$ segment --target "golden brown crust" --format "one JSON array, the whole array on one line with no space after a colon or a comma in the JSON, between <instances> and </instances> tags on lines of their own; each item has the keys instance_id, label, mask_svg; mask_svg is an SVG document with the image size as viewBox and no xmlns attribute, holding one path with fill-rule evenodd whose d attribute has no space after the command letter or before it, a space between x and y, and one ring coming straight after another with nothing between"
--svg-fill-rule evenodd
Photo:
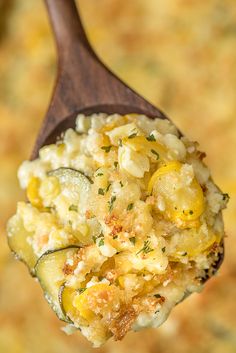
<instances>
[{"instance_id":1,"label":"golden brown crust","mask_svg":"<svg viewBox=\"0 0 236 353\"><path fill-rule=\"evenodd\" d=\"M78 254L74 254L72 258L72 264L66 263L65 264L62 271L66 275L72 275L82 257L83 252L84 254L84 249L80 249L77 253Z\"/></svg>"},{"instance_id":2,"label":"golden brown crust","mask_svg":"<svg viewBox=\"0 0 236 353\"><path fill-rule=\"evenodd\" d=\"M121 340L126 334L130 329L138 314L138 313L134 308L133 306L124 306L120 311L118 316L113 320L112 321L109 327L113 335L115 340Z\"/></svg>"}]
</instances>

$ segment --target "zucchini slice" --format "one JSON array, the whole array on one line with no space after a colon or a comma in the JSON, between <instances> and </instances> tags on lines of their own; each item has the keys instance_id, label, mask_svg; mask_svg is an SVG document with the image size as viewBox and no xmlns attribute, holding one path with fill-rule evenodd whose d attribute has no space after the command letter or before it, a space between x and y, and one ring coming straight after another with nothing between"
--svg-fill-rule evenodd
<instances>
[{"instance_id":1,"label":"zucchini slice","mask_svg":"<svg viewBox=\"0 0 236 353\"><path fill-rule=\"evenodd\" d=\"M28 238L32 237L33 233L29 232L24 228L23 221L20 216L16 214L9 220L7 225L8 243L10 248L17 258L26 264L31 274L34 276L35 274L34 268L37 261L37 256L35 255L32 247L28 241Z\"/></svg>"},{"instance_id":2,"label":"zucchini slice","mask_svg":"<svg viewBox=\"0 0 236 353\"><path fill-rule=\"evenodd\" d=\"M73 323L74 322L74 318L76 314L76 310L74 306L72 305L73 301L73 299L76 293L75 289L67 287L64 283L60 288L59 293L59 302L63 313L69 322Z\"/></svg>"},{"instance_id":3,"label":"zucchini slice","mask_svg":"<svg viewBox=\"0 0 236 353\"><path fill-rule=\"evenodd\" d=\"M71 198L79 207L82 213L86 211L86 209L89 197L89 193L92 181L89 177L85 176L82 172L69 168L62 167L51 171L47 174L50 176L54 176L59 179L60 185L61 183L62 192L65 191L67 195L69 193Z\"/></svg>"},{"instance_id":4,"label":"zucchini slice","mask_svg":"<svg viewBox=\"0 0 236 353\"><path fill-rule=\"evenodd\" d=\"M62 312L63 312L69 322L74 324L76 325L78 318L85 320L89 320L93 319L95 315L94 314L87 306L83 307L84 304L87 304L87 293L91 292L91 288L80 288L76 289L66 286L65 283L61 286L59 293L59 300L61 307ZM78 297L78 293L84 299L82 299L80 307L81 307L81 311L73 305L73 304L75 297ZM84 291L86 291L86 296L84 296ZM102 284L98 284L99 287Z\"/></svg>"},{"instance_id":5,"label":"zucchini slice","mask_svg":"<svg viewBox=\"0 0 236 353\"><path fill-rule=\"evenodd\" d=\"M63 268L67 259L70 258L78 251L79 247L77 246L71 246L66 248L53 251L49 251L42 255L39 259L35 267L35 273L38 278L44 293L46 299L59 318L60 319L67 322L69 321L68 319L61 309L61 306L59 300L59 294L61 285L65 282L66 275L63 271Z\"/></svg>"}]
</instances>

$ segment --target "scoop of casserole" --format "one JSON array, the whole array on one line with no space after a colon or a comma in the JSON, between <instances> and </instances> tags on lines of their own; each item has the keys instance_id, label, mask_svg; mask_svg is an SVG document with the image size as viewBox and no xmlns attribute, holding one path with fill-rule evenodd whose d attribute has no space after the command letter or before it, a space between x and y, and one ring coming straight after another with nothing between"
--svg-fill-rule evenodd
<instances>
[{"instance_id":1,"label":"scoop of casserole","mask_svg":"<svg viewBox=\"0 0 236 353\"><path fill-rule=\"evenodd\" d=\"M222 193L212 180L208 169L202 160L206 155L198 150L198 144L180 136L174 126L168 120L150 119L143 115L131 114L123 116L116 114L110 116L102 113L90 116L78 115L75 130L69 128L57 143L42 147L37 160L23 162L18 174L21 186L26 190L28 202L18 202L16 214L8 221L8 238L10 247L17 257L26 263L32 275L37 276L48 301L60 319L68 323L67 331L79 329L95 346L99 346L112 336L117 340L122 339L129 330L139 330L146 327L157 327L165 321L173 307L191 293L200 291L204 282L215 273L216 267L223 255L224 229L221 210L226 207L228 195Z\"/></svg>"}]
</instances>

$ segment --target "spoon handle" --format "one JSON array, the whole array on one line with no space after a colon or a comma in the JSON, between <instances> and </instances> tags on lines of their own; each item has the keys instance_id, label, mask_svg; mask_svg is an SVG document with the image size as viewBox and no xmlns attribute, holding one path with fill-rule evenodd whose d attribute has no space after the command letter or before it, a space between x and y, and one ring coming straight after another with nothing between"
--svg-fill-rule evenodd
<instances>
[{"instance_id":1,"label":"spoon handle","mask_svg":"<svg viewBox=\"0 0 236 353\"><path fill-rule=\"evenodd\" d=\"M135 106L140 107L139 112L147 109L153 111L155 115L160 112L137 94L113 74L99 59L92 49L84 31L74 0L45 0L57 45L58 55L58 68L57 79L51 103L49 108L48 115L58 121L77 110L86 109L88 107L100 106L101 111L110 111L107 107L112 106L112 110L122 113L124 109L119 109L120 106L128 106L130 111L135 111Z\"/></svg>"},{"instance_id":2,"label":"spoon handle","mask_svg":"<svg viewBox=\"0 0 236 353\"><path fill-rule=\"evenodd\" d=\"M56 84L55 83L54 91L47 115L47 119L59 122L76 111L92 106L103 103L105 99L109 101L114 101L109 77L113 78L111 72L105 68L92 49L84 31L76 5L75 0L45 0L57 47L58 64Z\"/></svg>"},{"instance_id":3,"label":"spoon handle","mask_svg":"<svg viewBox=\"0 0 236 353\"><path fill-rule=\"evenodd\" d=\"M75 53L78 57L78 46L80 46L80 50L87 50L94 55L94 53L91 47L87 38L80 19L75 2L74 0L45 0L46 5L51 23L54 33L56 44L57 42L58 56L59 60L65 64L67 63L63 61L71 60L71 56Z\"/></svg>"}]
</instances>

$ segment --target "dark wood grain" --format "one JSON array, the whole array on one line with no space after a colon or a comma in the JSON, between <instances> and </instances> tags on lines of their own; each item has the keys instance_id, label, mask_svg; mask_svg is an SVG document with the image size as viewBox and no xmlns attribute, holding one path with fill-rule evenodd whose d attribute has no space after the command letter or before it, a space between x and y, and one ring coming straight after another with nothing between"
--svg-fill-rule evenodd
<instances>
[{"instance_id":1,"label":"dark wood grain","mask_svg":"<svg viewBox=\"0 0 236 353\"><path fill-rule=\"evenodd\" d=\"M123 114L132 112L148 114L151 117L167 118L163 113L135 92L114 75L101 61L94 52L88 41L82 26L74 0L45 0L57 45L58 57L58 67L56 83L50 104L45 118L37 139L32 156L34 159L37 155L39 150L43 145L54 142L56 137L68 127L73 127L76 115L80 112L89 114L97 112L114 113L119 113Z\"/></svg>"}]
</instances>

